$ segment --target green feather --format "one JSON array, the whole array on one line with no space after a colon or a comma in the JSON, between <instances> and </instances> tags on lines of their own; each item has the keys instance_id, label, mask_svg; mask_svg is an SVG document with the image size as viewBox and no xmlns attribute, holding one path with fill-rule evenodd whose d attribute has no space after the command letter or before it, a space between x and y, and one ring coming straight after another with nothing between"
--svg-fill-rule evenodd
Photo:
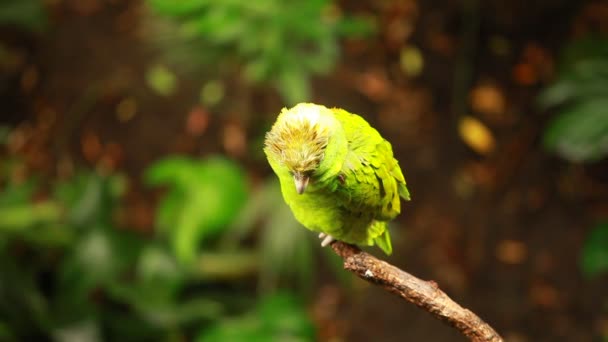
<instances>
[{"instance_id":1,"label":"green feather","mask_svg":"<svg viewBox=\"0 0 608 342\"><path fill-rule=\"evenodd\" d=\"M273 170L279 178L283 196L297 220L310 230L326 233L338 240L359 245L377 245L387 254L393 252L387 223L400 213L400 197L409 200L410 196L404 177L389 143L361 117L341 109L329 109L323 106L303 102L290 109L283 110L266 138L264 151ZM293 175L297 173L305 174L310 180L303 194L297 194Z\"/></svg>"},{"instance_id":2,"label":"green feather","mask_svg":"<svg viewBox=\"0 0 608 342\"><path fill-rule=\"evenodd\" d=\"M392 254L392 246L389 231L385 226L383 234L374 239L374 243L380 248L388 255ZM380 223L385 225L386 227L386 222L376 221L376 223Z\"/></svg>"}]
</instances>

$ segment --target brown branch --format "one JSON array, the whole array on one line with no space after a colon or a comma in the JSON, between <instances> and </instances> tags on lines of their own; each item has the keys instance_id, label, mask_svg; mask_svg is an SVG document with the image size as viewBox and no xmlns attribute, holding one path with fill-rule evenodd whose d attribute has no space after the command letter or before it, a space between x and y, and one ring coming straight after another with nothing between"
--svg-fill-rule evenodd
<instances>
[{"instance_id":1,"label":"brown branch","mask_svg":"<svg viewBox=\"0 0 608 342\"><path fill-rule=\"evenodd\" d=\"M380 286L414 304L457 329L471 341L496 342L503 340L494 329L469 310L460 306L439 289L437 283L430 281L425 281L415 277L404 271L363 251L356 247L336 240L330 245L338 255L343 258L344 268L354 273L361 278L369 282Z\"/></svg>"}]
</instances>

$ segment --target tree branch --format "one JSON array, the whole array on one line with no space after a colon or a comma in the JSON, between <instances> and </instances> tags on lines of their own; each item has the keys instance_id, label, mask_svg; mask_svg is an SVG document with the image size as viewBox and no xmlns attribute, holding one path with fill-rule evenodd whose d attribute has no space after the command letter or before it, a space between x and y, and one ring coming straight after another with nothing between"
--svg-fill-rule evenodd
<instances>
[{"instance_id":1,"label":"tree branch","mask_svg":"<svg viewBox=\"0 0 608 342\"><path fill-rule=\"evenodd\" d=\"M331 243L332 248L343 260L344 268L354 273L361 278L371 283L378 285L412 303L459 330L464 335L472 341L487 342L498 342L503 340L494 329L469 310L460 306L445 294L434 281L425 281L415 277L404 271L361 250L357 247L338 241Z\"/></svg>"}]
</instances>

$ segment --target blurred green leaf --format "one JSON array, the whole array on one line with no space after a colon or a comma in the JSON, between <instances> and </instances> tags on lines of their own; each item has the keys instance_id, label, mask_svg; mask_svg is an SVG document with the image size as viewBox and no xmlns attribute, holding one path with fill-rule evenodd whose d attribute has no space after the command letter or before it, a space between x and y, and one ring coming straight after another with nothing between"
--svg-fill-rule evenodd
<instances>
[{"instance_id":1,"label":"blurred green leaf","mask_svg":"<svg viewBox=\"0 0 608 342\"><path fill-rule=\"evenodd\" d=\"M604 272L608 271L608 223L600 223L592 229L587 238L583 247L581 262L581 267L585 275L590 276L594 276Z\"/></svg>"},{"instance_id":2,"label":"blurred green leaf","mask_svg":"<svg viewBox=\"0 0 608 342\"><path fill-rule=\"evenodd\" d=\"M37 32L43 30L47 25L47 14L42 0L3 0L2 4L0 7L0 26L11 25L23 29Z\"/></svg>"},{"instance_id":3,"label":"blurred green leaf","mask_svg":"<svg viewBox=\"0 0 608 342\"><path fill-rule=\"evenodd\" d=\"M401 69L404 73L410 77L415 77L419 75L422 71L424 67L424 58L420 50L417 46L411 45L407 45L401 48L400 55L400 63Z\"/></svg>"},{"instance_id":4,"label":"blurred green leaf","mask_svg":"<svg viewBox=\"0 0 608 342\"><path fill-rule=\"evenodd\" d=\"M591 36L573 41L566 45L560 55L558 67L560 73L568 72L572 65L582 60L595 59L603 59L608 56L608 41L607 39L594 36Z\"/></svg>"},{"instance_id":5,"label":"blurred green leaf","mask_svg":"<svg viewBox=\"0 0 608 342\"><path fill-rule=\"evenodd\" d=\"M6 250L0 249L0 269L3 275L0 279L0 315L3 321L10 329L10 334L16 337L16 341L23 340L21 337L31 334L35 335L41 331L47 331L51 325L51 320L48 300L40 290L36 278L36 272L41 265L31 262L26 262Z\"/></svg>"},{"instance_id":6,"label":"blurred green leaf","mask_svg":"<svg viewBox=\"0 0 608 342\"><path fill-rule=\"evenodd\" d=\"M194 275L198 278L210 280L226 280L241 279L246 276L254 275L259 269L259 254L255 251L238 250L229 252L202 252L197 263Z\"/></svg>"},{"instance_id":7,"label":"blurred green leaf","mask_svg":"<svg viewBox=\"0 0 608 342\"><path fill-rule=\"evenodd\" d=\"M6 322L0 321L0 340L7 341L17 341L17 339L11 331L11 329L10 325Z\"/></svg>"},{"instance_id":8,"label":"blurred green leaf","mask_svg":"<svg viewBox=\"0 0 608 342\"><path fill-rule=\"evenodd\" d=\"M286 338L299 336L303 340L314 339L314 327L309 318L303 305L294 296L284 293L277 294L269 295L263 298L258 306L257 311L268 329L278 331L278 336L284 336Z\"/></svg>"},{"instance_id":9,"label":"blurred green leaf","mask_svg":"<svg viewBox=\"0 0 608 342\"><path fill-rule=\"evenodd\" d=\"M563 110L558 117L553 120L547 127L544 137L544 143L546 147L557 152L561 156L573 162L592 161L600 159L608 154L608 97L590 100L572 105Z\"/></svg>"},{"instance_id":10,"label":"blurred green leaf","mask_svg":"<svg viewBox=\"0 0 608 342\"><path fill-rule=\"evenodd\" d=\"M145 180L150 185L169 185L168 193L161 202L159 211L156 219L156 223L160 230L169 235L173 249L180 262L188 264L195 260L199 243L225 230L235 217L245 202L247 194L244 174L241 168L232 161L219 157L209 158L202 161L189 159L181 157L172 157L158 162L151 166L145 173Z\"/></svg>"},{"instance_id":11,"label":"blurred green leaf","mask_svg":"<svg viewBox=\"0 0 608 342\"><path fill-rule=\"evenodd\" d=\"M38 203L0 207L0 231L23 231L26 229L36 225L47 224L57 222L61 215L61 208L55 203L46 201Z\"/></svg>"},{"instance_id":12,"label":"blurred green leaf","mask_svg":"<svg viewBox=\"0 0 608 342\"><path fill-rule=\"evenodd\" d=\"M375 23L374 18L368 17L345 17L337 22L337 30L341 36L352 38L365 38L370 36L377 31L377 24Z\"/></svg>"},{"instance_id":13,"label":"blurred green leaf","mask_svg":"<svg viewBox=\"0 0 608 342\"><path fill-rule=\"evenodd\" d=\"M155 326L165 329L173 329L180 325L191 324L199 320L213 320L218 318L223 314L224 306L222 303L203 297L197 297L180 300L177 296L165 297L155 291L150 291L151 287L127 286L116 282L107 288L112 297L123 302L129 303L144 320ZM157 287L160 292L164 292L163 288Z\"/></svg>"},{"instance_id":14,"label":"blurred green leaf","mask_svg":"<svg viewBox=\"0 0 608 342\"><path fill-rule=\"evenodd\" d=\"M120 269L120 254L116 253L110 237L103 229L93 229L88 234L84 235L82 239L75 247L74 253L64 269L66 280L70 287L75 290L73 295L82 294L86 296L90 290L99 285L116 277Z\"/></svg>"},{"instance_id":15,"label":"blurred green leaf","mask_svg":"<svg viewBox=\"0 0 608 342\"><path fill-rule=\"evenodd\" d=\"M66 207L68 212L68 219L69 223L80 227L84 227L97 224L109 224L112 218L113 211L117 205L125 190L126 186L126 181L124 176L118 174L107 176L102 176L92 172L88 172L80 171L72 178L55 184L54 197Z\"/></svg>"},{"instance_id":16,"label":"blurred green leaf","mask_svg":"<svg viewBox=\"0 0 608 342\"><path fill-rule=\"evenodd\" d=\"M561 73L559 79L552 85L546 88L540 95L538 100L540 105L546 108L561 105L573 101L592 100L601 97L608 96L608 90L606 86L608 83L608 55L603 59L586 59L575 62Z\"/></svg>"},{"instance_id":17,"label":"blurred green leaf","mask_svg":"<svg viewBox=\"0 0 608 342\"><path fill-rule=\"evenodd\" d=\"M280 193L280 186L277 181L274 191L273 201L267 202L275 205L268 211L264 229L262 232L261 241L262 260L264 267L262 267L260 277L261 287L267 290L276 287L279 282L280 276L285 276L297 279L298 287L305 290L310 287L313 268L313 257L311 239L315 235L300 225L295 219L290 209L284 202Z\"/></svg>"},{"instance_id":18,"label":"blurred green leaf","mask_svg":"<svg viewBox=\"0 0 608 342\"><path fill-rule=\"evenodd\" d=\"M162 247L153 245L144 249L140 255L136 270L135 284L128 285L117 283L111 283L108 289L113 298L129 303L145 320L154 325L168 329L173 329L177 326L194 322L201 319L215 319L221 315L224 309L222 304L213 300L202 297L197 297L180 300L179 292L185 283L187 273L183 272L171 254Z\"/></svg>"},{"instance_id":19,"label":"blurred green leaf","mask_svg":"<svg viewBox=\"0 0 608 342\"><path fill-rule=\"evenodd\" d=\"M308 290L311 284L314 258L311 240L315 239L315 235L300 225L295 219L291 211L283 199L278 180L274 176L268 180L254 192L234 223L226 239L225 244L234 246L244 239L261 222L263 227L260 233L260 258L259 277L260 287L265 291L274 290L282 279L294 279L297 287L303 290Z\"/></svg>"},{"instance_id":20,"label":"blurred green leaf","mask_svg":"<svg viewBox=\"0 0 608 342\"><path fill-rule=\"evenodd\" d=\"M245 65L244 74L247 80L254 82L263 82L268 76L271 71L272 66L268 64L266 60L261 58L259 59L255 59L251 61Z\"/></svg>"},{"instance_id":21,"label":"blurred green leaf","mask_svg":"<svg viewBox=\"0 0 608 342\"><path fill-rule=\"evenodd\" d=\"M182 0L178 1L168 0L148 0L148 4L155 10L166 15L177 16L186 16L199 11L209 5L209 1L201 0Z\"/></svg>"},{"instance_id":22,"label":"blurred green leaf","mask_svg":"<svg viewBox=\"0 0 608 342\"><path fill-rule=\"evenodd\" d=\"M162 288L169 289L173 296L176 288L180 286L183 279L182 273L173 257L163 248L156 246L147 246L142 252L139 257L136 271L138 280L145 284L151 284L156 285L160 284Z\"/></svg>"},{"instance_id":23,"label":"blurred green leaf","mask_svg":"<svg viewBox=\"0 0 608 342\"><path fill-rule=\"evenodd\" d=\"M120 176L101 177L93 173L87 173L81 172L71 179L55 184L54 199L40 202L32 202L31 198L36 190L37 183L31 180L20 184L9 184L0 195L0 231L10 232L29 242L43 247L60 246L67 246L75 236L76 231L72 229L74 225L80 227L88 227L99 224L109 224L112 219L113 211L117 201L124 191L124 178Z\"/></svg>"},{"instance_id":24,"label":"blurred green leaf","mask_svg":"<svg viewBox=\"0 0 608 342\"><path fill-rule=\"evenodd\" d=\"M142 248L143 242L131 233L120 231L113 227L94 226L88 229L74 246L72 251L67 255L60 270L58 286L64 297L59 298L68 312L78 313L81 309L86 311L87 307L82 304L89 301L89 297L94 290L112 286L118 282L135 261Z\"/></svg>"},{"instance_id":25,"label":"blurred green leaf","mask_svg":"<svg viewBox=\"0 0 608 342\"><path fill-rule=\"evenodd\" d=\"M178 156L174 156L158 161L150 166L146 171L144 175L144 178L147 184L156 186L163 185L169 185L176 186L187 183L191 180L189 178L194 164L192 159L190 158Z\"/></svg>"},{"instance_id":26,"label":"blurred green leaf","mask_svg":"<svg viewBox=\"0 0 608 342\"><path fill-rule=\"evenodd\" d=\"M297 68L286 68L278 75L277 86L281 95L282 95L288 105L293 105L310 99L311 95L310 85L307 73Z\"/></svg>"},{"instance_id":27,"label":"blurred green leaf","mask_svg":"<svg viewBox=\"0 0 608 342\"><path fill-rule=\"evenodd\" d=\"M0 125L0 145L7 145L11 130L11 127L6 125ZM2 47L0 45L0 61L1 59L2 51Z\"/></svg>"},{"instance_id":28,"label":"blurred green leaf","mask_svg":"<svg viewBox=\"0 0 608 342\"><path fill-rule=\"evenodd\" d=\"M18 184L8 183L6 187L0 194L0 237L18 237L30 243L43 246L54 246L63 245L69 242L71 238L70 232L60 225L64 214L64 209L59 203L50 200L38 202L33 202L32 199L37 187L37 182L33 179Z\"/></svg>"},{"instance_id":29,"label":"blurred green leaf","mask_svg":"<svg viewBox=\"0 0 608 342\"><path fill-rule=\"evenodd\" d=\"M176 75L167 67L163 65L154 65L147 70L146 75L146 79L148 86L158 94L164 96L169 96L174 94L177 89L177 83L178 83Z\"/></svg>"},{"instance_id":30,"label":"blurred green leaf","mask_svg":"<svg viewBox=\"0 0 608 342\"><path fill-rule=\"evenodd\" d=\"M159 246L151 245L144 248L138 258L135 271L137 276L133 284L126 285L118 283L111 283L109 287L110 293L116 298L132 304L141 312L144 317L154 324L159 324L162 320L163 326L176 325L176 321L172 318L161 319L169 314L155 313L159 311L175 310L177 305L176 300L176 296L186 280L183 272L181 271L173 257L169 252Z\"/></svg>"},{"instance_id":31,"label":"blurred green leaf","mask_svg":"<svg viewBox=\"0 0 608 342\"><path fill-rule=\"evenodd\" d=\"M573 162L581 162L596 161L608 155L608 113L606 109L608 105L608 40L594 39L586 39L571 44L565 49L561 59L558 77L554 84L546 88L540 95L538 99L540 105L546 108L559 106L557 117L546 127L544 135L544 145L550 150L554 151L562 157Z\"/></svg>"},{"instance_id":32,"label":"blurred green leaf","mask_svg":"<svg viewBox=\"0 0 608 342\"><path fill-rule=\"evenodd\" d=\"M224 312L224 306L219 302L203 297L191 298L171 306L159 307L155 307L145 304L143 314L146 319L153 323L168 327L187 324L191 324L199 320L214 320L220 318Z\"/></svg>"},{"instance_id":33,"label":"blurred green leaf","mask_svg":"<svg viewBox=\"0 0 608 342\"><path fill-rule=\"evenodd\" d=\"M315 337L314 327L304 308L293 296L285 294L275 294L262 299L254 311L239 317L223 320L209 329L202 330L196 341L203 342L228 341L291 341L295 342L314 341Z\"/></svg>"},{"instance_id":34,"label":"blurred green leaf","mask_svg":"<svg viewBox=\"0 0 608 342\"><path fill-rule=\"evenodd\" d=\"M28 179L27 181L17 184L12 183L8 183L4 189L0 193L0 207L9 207L15 205L22 205L30 203L32 197L38 185L35 179Z\"/></svg>"},{"instance_id":35,"label":"blurred green leaf","mask_svg":"<svg viewBox=\"0 0 608 342\"><path fill-rule=\"evenodd\" d=\"M84 321L76 322L64 327L55 330L53 334L54 341L61 342L93 342L102 341L100 330L98 323L89 319Z\"/></svg>"},{"instance_id":36,"label":"blurred green leaf","mask_svg":"<svg viewBox=\"0 0 608 342\"><path fill-rule=\"evenodd\" d=\"M212 106L217 104L221 101L224 96L225 89L224 88L224 84L220 81L209 81L202 87L200 95L200 99L202 103L208 106Z\"/></svg>"}]
</instances>

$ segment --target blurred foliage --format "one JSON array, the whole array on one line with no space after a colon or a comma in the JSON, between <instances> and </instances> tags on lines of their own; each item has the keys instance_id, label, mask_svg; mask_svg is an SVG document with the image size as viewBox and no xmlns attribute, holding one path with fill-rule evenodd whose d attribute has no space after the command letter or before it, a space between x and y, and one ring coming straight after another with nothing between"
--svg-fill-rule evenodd
<instances>
[{"instance_id":1,"label":"blurred foliage","mask_svg":"<svg viewBox=\"0 0 608 342\"><path fill-rule=\"evenodd\" d=\"M177 89L177 77L166 66L160 65L154 65L147 70L146 75L146 81L149 87L154 90L158 94L164 96L169 96L175 93Z\"/></svg>"},{"instance_id":2,"label":"blurred foliage","mask_svg":"<svg viewBox=\"0 0 608 342\"><path fill-rule=\"evenodd\" d=\"M0 6L0 26L11 26L28 31L37 32L42 31L47 26L47 14L42 0L3 0Z\"/></svg>"},{"instance_id":3,"label":"blurred foliage","mask_svg":"<svg viewBox=\"0 0 608 342\"><path fill-rule=\"evenodd\" d=\"M588 276L593 276L608 271L608 223L604 222L599 224L592 229L587 238L584 245L581 261L581 267L584 273Z\"/></svg>"},{"instance_id":4,"label":"blurred foliage","mask_svg":"<svg viewBox=\"0 0 608 342\"><path fill-rule=\"evenodd\" d=\"M293 278L299 286L304 289L309 287L312 277L313 257L311 239L313 235L301 226L295 219L289 208L282 198L279 181L272 177L255 192L245 208L241 213L234 225L234 229L237 234L236 239L242 239L261 222L263 227L260 236L261 267L260 272L260 285L262 289L271 289L277 286L280 278Z\"/></svg>"},{"instance_id":5,"label":"blurred foliage","mask_svg":"<svg viewBox=\"0 0 608 342\"><path fill-rule=\"evenodd\" d=\"M263 298L254 310L249 313L236 318L227 318L220 321L210 329L202 331L197 340L201 342L246 341L256 342L275 341L289 341L294 342L313 341L315 336L314 327L308 319L306 312L302 310L302 305L292 296L284 294L277 294Z\"/></svg>"},{"instance_id":6,"label":"blurred foliage","mask_svg":"<svg viewBox=\"0 0 608 342\"><path fill-rule=\"evenodd\" d=\"M221 240L235 233L229 225L247 199L244 173L238 165L224 158L214 157L200 161L181 157L174 157L157 162L146 171L145 178L149 185L165 185L169 188L162 196L157 214L157 224L161 234L158 238L150 238L119 227L116 220L125 215L122 199L128 187L127 178L119 174L103 175L88 171L79 171L67 179L49 182L33 177L14 177L24 167L19 160L9 159L0 161L0 275L0 341L41 340L76 341L129 340L180 340L198 335L200 341L217 340L229 333L232 341L244 341L254 337L266 341L284 337L296 341L313 341L314 329L301 304L287 294L265 297L251 312L251 290L238 291L215 283L233 282L237 284L257 270L257 254L238 245L233 248L211 248L209 240Z\"/></svg>"},{"instance_id":7,"label":"blurred foliage","mask_svg":"<svg viewBox=\"0 0 608 342\"><path fill-rule=\"evenodd\" d=\"M559 111L557 115L547 128L544 135L544 143L547 148L554 151L562 157L573 162L591 162L604 158L608 153L608 87L608 39L593 38L572 43L566 47L562 57L557 80L540 95L539 102L545 108L559 106Z\"/></svg>"},{"instance_id":8,"label":"blurred foliage","mask_svg":"<svg viewBox=\"0 0 608 342\"><path fill-rule=\"evenodd\" d=\"M170 54L180 61L179 65L198 63L213 65L214 69L229 65L241 65L245 80L256 83L270 83L278 90L287 104L309 100L311 95L310 80L313 75L326 73L333 68L339 54L339 37L357 37L367 35L373 31L373 24L363 18L342 16L337 7L329 0L300 0L287 2L282 0L236 1L182 0L146 0L152 10L160 16L168 19L165 27L150 35L152 39L163 42ZM157 29L162 25L154 19Z\"/></svg>"},{"instance_id":9,"label":"blurred foliage","mask_svg":"<svg viewBox=\"0 0 608 342\"><path fill-rule=\"evenodd\" d=\"M254 193L232 227L232 232L226 239L229 244L235 244L245 239L255 228L261 224L261 230L258 235L260 240L259 244L260 256L259 285L263 291L275 291L284 281L289 281L302 292L308 292L312 287L316 260L315 247L320 245L317 236L303 227L295 218L282 197L279 180L275 177L269 177ZM342 259L338 257L328 249L323 249L324 255L329 266L335 271L335 275L346 286L350 285L350 277L343 272Z\"/></svg>"},{"instance_id":10,"label":"blurred foliage","mask_svg":"<svg viewBox=\"0 0 608 342\"><path fill-rule=\"evenodd\" d=\"M564 48L558 68L558 79L543 91L539 97L539 103L545 108L558 107L558 113L545 130L543 139L545 146L567 160L574 162L593 162L605 158L608 153L608 39L594 37L572 42ZM608 270L608 226L604 223L594 227L588 236L583 248L580 265L584 274L591 276Z\"/></svg>"},{"instance_id":11,"label":"blurred foliage","mask_svg":"<svg viewBox=\"0 0 608 342\"><path fill-rule=\"evenodd\" d=\"M185 264L193 262L197 252L197 248L203 239L212 237L223 232L244 205L247 196L244 172L234 162L218 157L200 161L180 157L170 157L154 164L147 171L144 177L146 182L150 185L169 185L169 191L157 210L156 221L157 228L162 232L168 235L175 253L179 261Z\"/></svg>"}]
</instances>

